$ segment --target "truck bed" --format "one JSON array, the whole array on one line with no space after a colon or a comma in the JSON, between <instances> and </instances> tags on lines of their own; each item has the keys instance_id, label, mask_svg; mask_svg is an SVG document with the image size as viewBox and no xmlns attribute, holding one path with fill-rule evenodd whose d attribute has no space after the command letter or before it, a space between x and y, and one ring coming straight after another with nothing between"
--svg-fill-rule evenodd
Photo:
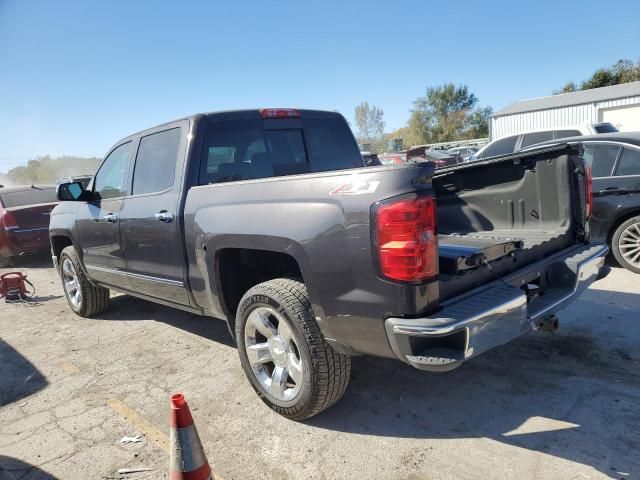
<instances>
[{"instance_id":1,"label":"truck bed","mask_svg":"<svg viewBox=\"0 0 640 480\"><path fill-rule=\"evenodd\" d=\"M489 264L455 273L441 272L439 277L441 302L458 295L582 241L579 213L581 203L573 172L577 158L575 152L564 150L542 151L537 155L523 159L518 156L467 164L436 172L433 182L436 195L439 234L472 237L493 238L498 243L508 240L522 241L522 246L511 254L497 259Z\"/></svg>"}]
</instances>

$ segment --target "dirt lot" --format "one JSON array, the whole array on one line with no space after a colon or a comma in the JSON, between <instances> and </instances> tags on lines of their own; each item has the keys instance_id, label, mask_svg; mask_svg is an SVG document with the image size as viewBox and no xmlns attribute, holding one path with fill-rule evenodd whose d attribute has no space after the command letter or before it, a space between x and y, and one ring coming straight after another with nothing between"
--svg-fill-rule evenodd
<instances>
[{"instance_id":1,"label":"dirt lot","mask_svg":"<svg viewBox=\"0 0 640 480\"><path fill-rule=\"evenodd\" d=\"M419 373L399 362L361 357L354 359L351 386L341 403L307 423L294 423L274 414L258 400L245 378L225 324L120 295L113 299L111 311L95 319L82 319L70 314L54 271L45 264L20 267L38 287L39 305L0 305L0 479L60 478L65 479L121 478L115 472L123 467L149 467L155 470L126 478L166 478L168 465L167 442L170 392L183 391L190 403L208 458L215 472L223 479L389 478L394 479L539 478L543 479L640 478L640 278L620 268L591 288L577 303L561 314L561 330L555 335L536 333L475 359L452 373L436 375ZM121 436L143 434L141 443L121 445Z\"/></svg>"}]
</instances>

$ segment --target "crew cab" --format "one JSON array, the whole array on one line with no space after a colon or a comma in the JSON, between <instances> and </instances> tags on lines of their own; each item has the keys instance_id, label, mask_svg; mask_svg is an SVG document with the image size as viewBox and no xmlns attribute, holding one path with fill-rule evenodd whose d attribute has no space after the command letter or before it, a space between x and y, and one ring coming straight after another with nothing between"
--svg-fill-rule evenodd
<instances>
[{"instance_id":1,"label":"crew cab","mask_svg":"<svg viewBox=\"0 0 640 480\"><path fill-rule=\"evenodd\" d=\"M242 367L260 398L274 410L291 419L303 420L331 406L344 394L349 380L352 355L365 354L397 359L420 370L442 372L535 329L556 329L555 314L602 274L607 246L589 242L589 219L592 204L590 176L579 145L555 145L528 152L436 169L432 161L366 167L346 120L335 112L286 109L252 110L198 114L131 135L114 144L86 190L78 181L57 186L61 204L52 212L50 230L52 253L70 308L80 316L98 315L108 308L110 289L226 322L236 342Z\"/></svg>"}]
</instances>

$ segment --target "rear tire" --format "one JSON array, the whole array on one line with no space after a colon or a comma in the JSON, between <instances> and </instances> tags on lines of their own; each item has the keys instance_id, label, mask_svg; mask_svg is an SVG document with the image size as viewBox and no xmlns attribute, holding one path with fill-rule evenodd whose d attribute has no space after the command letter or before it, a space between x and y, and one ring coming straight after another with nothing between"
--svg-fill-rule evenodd
<instances>
[{"instance_id":1,"label":"rear tire","mask_svg":"<svg viewBox=\"0 0 640 480\"><path fill-rule=\"evenodd\" d=\"M612 237L611 245L611 249L614 256L619 265L635 273L640 273L640 216L635 216L622 223L615 231Z\"/></svg>"},{"instance_id":2,"label":"rear tire","mask_svg":"<svg viewBox=\"0 0 640 480\"><path fill-rule=\"evenodd\" d=\"M292 420L303 420L313 416L330 407L342 397L348 386L351 368L350 356L336 353L324 339L316 322L305 285L297 280L279 278L256 285L243 296L237 309L235 332L241 364L252 386L259 396L271 409Z\"/></svg>"},{"instance_id":3,"label":"rear tire","mask_svg":"<svg viewBox=\"0 0 640 480\"><path fill-rule=\"evenodd\" d=\"M104 312L108 308L110 296L108 289L92 285L84 274L80 265L80 261L74 246L65 247L60 255L59 268L59 272L66 299L73 312L82 317L87 317Z\"/></svg>"},{"instance_id":4,"label":"rear tire","mask_svg":"<svg viewBox=\"0 0 640 480\"><path fill-rule=\"evenodd\" d=\"M9 257L0 257L0 268L7 268L11 266L12 264L12 259Z\"/></svg>"}]
</instances>

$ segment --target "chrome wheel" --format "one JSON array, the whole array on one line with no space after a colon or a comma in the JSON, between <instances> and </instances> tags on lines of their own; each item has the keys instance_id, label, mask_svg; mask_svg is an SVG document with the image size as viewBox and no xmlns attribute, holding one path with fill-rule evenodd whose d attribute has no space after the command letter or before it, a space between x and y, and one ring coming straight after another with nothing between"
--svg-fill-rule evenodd
<instances>
[{"instance_id":1,"label":"chrome wheel","mask_svg":"<svg viewBox=\"0 0 640 480\"><path fill-rule=\"evenodd\" d=\"M618 248L624 260L634 267L640 268L640 224L636 223L628 226L621 234L618 241Z\"/></svg>"},{"instance_id":2,"label":"chrome wheel","mask_svg":"<svg viewBox=\"0 0 640 480\"><path fill-rule=\"evenodd\" d=\"M291 328L283 316L271 308L267 307L257 307L248 315L244 331L244 344L247 356L252 370L265 392L277 399L283 401L293 400L300 392L303 381L303 364L295 336Z\"/></svg>"},{"instance_id":3,"label":"chrome wheel","mask_svg":"<svg viewBox=\"0 0 640 480\"><path fill-rule=\"evenodd\" d=\"M69 301L76 310L80 309L82 304L82 290L80 286L77 273L72 262L69 258L64 258L62 265L62 278L66 294Z\"/></svg>"}]
</instances>

